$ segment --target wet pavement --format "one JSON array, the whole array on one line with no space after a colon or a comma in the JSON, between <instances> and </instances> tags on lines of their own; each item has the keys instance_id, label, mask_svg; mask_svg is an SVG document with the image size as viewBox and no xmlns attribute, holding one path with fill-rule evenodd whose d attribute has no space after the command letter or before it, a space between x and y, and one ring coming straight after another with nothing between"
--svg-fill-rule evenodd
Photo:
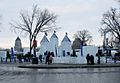
<instances>
[{"instance_id":1,"label":"wet pavement","mask_svg":"<svg viewBox=\"0 0 120 83\"><path fill-rule=\"evenodd\" d=\"M13 65L0 65L0 83L119 83L120 81L120 67L102 68L71 68L69 69L70 68L64 69L65 68L61 69L35 69L23 68L19 68Z\"/></svg>"}]
</instances>

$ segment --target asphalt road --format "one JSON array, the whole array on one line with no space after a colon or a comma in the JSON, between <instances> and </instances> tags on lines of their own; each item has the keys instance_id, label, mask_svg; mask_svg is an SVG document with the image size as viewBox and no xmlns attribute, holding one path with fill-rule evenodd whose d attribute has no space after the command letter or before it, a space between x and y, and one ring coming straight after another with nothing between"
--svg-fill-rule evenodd
<instances>
[{"instance_id":1,"label":"asphalt road","mask_svg":"<svg viewBox=\"0 0 120 83\"><path fill-rule=\"evenodd\" d=\"M0 83L120 83L120 67L102 68L74 68L68 69L70 68L64 69L65 68L61 69L39 69L19 68L15 66L11 65L13 66L8 65L6 66L1 65L3 66L0 66Z\"/></svg>"}]
</instances>

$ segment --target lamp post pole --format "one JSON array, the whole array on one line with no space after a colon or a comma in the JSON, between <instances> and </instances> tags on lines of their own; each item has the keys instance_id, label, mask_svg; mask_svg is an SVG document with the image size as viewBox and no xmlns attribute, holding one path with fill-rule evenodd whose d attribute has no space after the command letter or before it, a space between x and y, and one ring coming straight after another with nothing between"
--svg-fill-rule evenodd
<instances>
[{"instance_id":1,"label":"lamp post pole","mask_svg":"<svg viewBox=\"0 0 120 83\"><path fill-rule=\"evenodd\" d=\"M80 46L81 52L81 56L83 56L83 43L82 41Z\"/></svg>"}]
</instances>

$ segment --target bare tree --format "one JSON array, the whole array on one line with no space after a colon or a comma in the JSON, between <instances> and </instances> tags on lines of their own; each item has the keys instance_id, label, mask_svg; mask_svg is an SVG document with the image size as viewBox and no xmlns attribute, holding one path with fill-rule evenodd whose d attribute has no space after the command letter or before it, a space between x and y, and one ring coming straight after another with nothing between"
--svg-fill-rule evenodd
<instances>
[{"instance_id":1,"label":"bare tree","mask_svg":"<svg viewBox=\"0 0 120 83\"><path fill-rule=\"evenodd\" d=\"M53 13L50 13L47 9L41 10L36 6L38 5L34 6L31 14L26 12L24 12L20 13L21 22L17 23L18 22L11 23L12 27L15 27L13 28L18 29L22 31L23 32L27 32L29 34L30 48L30 53L31 55L32 45L32 41L35 40L36 40L36 38L39 32L46 32L55 28L56 24L55 26L57 16Z\"/></svg>"},{"instance_id":2,"label":"bare tree","mask_svg":"<svg viewBox=\"0 0 120 83\"><path fill-rule=\"evenodd\" d=\"M102 29L104 28L100 28L99 31L101 35L103 38L103 45L104 49L106 46L113 47L114 36L113 36L111 32L110 34L110 30L108 28Z\"/></svg>"},{"instance_id":3,"label":"bare tree","mask_svg":"<svg viewBox=\"0 0 120 83\"><path fill-rule=\"evenodd\" d=\"M74 36L75 38L79 38L81 42L81 43L84 47L85 44L86 46L88 42L89 44L92 40L92 37L89 32L88 30L80 30L82 31L77 31L77 32Z\"/></svg>"},{"instance_id":4,"label":"bare tree","mask_svg":"<svg viewBox=\"0 0 120 83\"><path fill-rule=\"evenodd\" d=\"M103 13L102 25L105 27L103 28L109 30L109 33L110 31L115 38L116 39L117 39L119 43L120 41L120 14L117 10L116 8L112 8L104 14Z\"/></svg>"}]
</instances>

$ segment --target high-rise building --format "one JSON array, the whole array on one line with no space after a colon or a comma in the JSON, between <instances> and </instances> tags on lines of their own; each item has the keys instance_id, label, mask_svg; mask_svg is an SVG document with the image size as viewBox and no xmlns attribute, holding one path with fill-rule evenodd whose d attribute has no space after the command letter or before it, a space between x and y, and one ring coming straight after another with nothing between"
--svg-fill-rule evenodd
<instances>
[{"instance_id":1,"label":"high-rise building","mask_svg":"<svg viewBox=\"0 0 120 83\"><path fill-rule=\"evenodd\" d=\"M18 36L15 41L14 51L21 52L23 51L22 46L21 40Z\"/></svg>"}]
</instances>

